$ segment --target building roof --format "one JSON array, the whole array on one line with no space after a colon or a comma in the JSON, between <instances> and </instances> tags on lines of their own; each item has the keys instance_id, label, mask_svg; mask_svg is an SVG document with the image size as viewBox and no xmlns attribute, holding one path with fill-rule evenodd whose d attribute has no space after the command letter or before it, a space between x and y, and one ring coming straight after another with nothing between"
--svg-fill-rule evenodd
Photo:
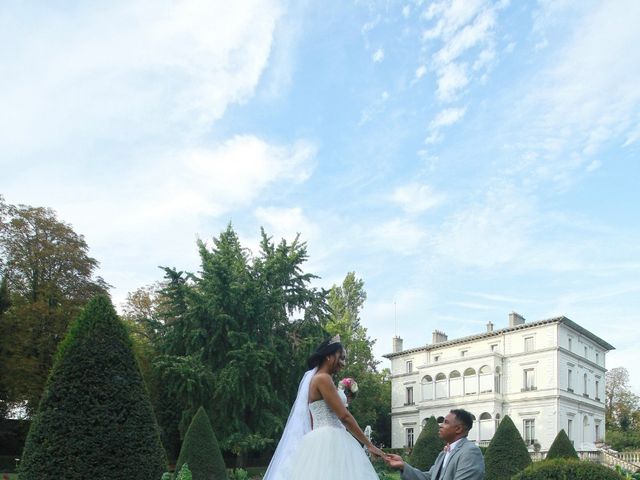
<instances>
[{"instance_id":1,"label":"building roof","mask_svg":"<svg viewBox=\"0 0 640 480\"><path fill-rule=\"evenodd\" d=\"M564 316L560 316L552 318L500 329L442 342L427 344L423 346L383 355L383 357L390 359L406 354L443 348L453 345L466 343L481 339L494 337L510 332L527 329L547 324L558 323L564 324L578 333L586 337L607 351L616 349L607 342L579 325L568 318Z\"/></svg>"}]
</instances>

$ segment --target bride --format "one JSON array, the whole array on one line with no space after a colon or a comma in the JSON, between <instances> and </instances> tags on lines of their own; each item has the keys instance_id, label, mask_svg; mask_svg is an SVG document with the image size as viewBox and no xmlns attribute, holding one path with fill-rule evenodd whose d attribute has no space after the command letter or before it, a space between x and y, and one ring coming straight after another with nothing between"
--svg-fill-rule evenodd
<instances>
[{"instance_id":1,"label":"bride","mask_svg":"<svg viewBox=\"0 0 640 480\"><path fill-rule=\"evenodd\" d=\"M362 431L354 418L347 409L347 399L342 390L338 390L334 384L331 375L337 372L345 366L346 353L340 342L340 338L337 336L322 343L308 360L310 370L306 372L300 384L297 397L290 414L284 432L265 475L263 480L325 480L329 478L347 478L353 480L378 480L378 476L360 444L364 444L371 455L377 457L384 457L383 452L372 444Z\"/></svg>"}]
</instances>

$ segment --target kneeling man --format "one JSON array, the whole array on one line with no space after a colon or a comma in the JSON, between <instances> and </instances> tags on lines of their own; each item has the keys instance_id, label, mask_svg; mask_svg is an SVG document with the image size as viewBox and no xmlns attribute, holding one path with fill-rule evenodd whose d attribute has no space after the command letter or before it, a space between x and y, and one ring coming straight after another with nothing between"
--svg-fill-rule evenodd
<instances>
[{"instance_id":1,"label":"kneeling man","mask_svg":"<svg viewBox=\"0 0 640 480\"><path fill-rule=\"evenodd\" d=\"M480 449L466 438L473 425L473 418L470 413L462 409L453 409L445 418L439 429L439 437L448 443L444 451L439 454L433 466L427 472L422 472L403 461L399 455L391 454L386 455L385 460L389 466L402 471L401 480L482 480L484 476L484 461Z\"/></svg>"}]
</instances>

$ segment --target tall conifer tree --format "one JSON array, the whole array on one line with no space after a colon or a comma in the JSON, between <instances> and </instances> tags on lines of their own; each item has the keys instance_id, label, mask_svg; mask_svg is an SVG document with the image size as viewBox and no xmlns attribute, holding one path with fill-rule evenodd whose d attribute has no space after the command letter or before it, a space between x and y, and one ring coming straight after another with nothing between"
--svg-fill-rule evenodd
<instances>
[{"instance_id":1,"label":"tall conifer tree","mask_svg":"<svg viewBox=\"0 0 640 480\"><path fill-rule=\"evenodd\" d=\"M88 479L157 480L165 470L165 460L158 429L126 328L120 321L108 297L101 295L91 300L75 322L58 350L55 363L27 438L19 473L21 480L84 480Z\"/></svg>"}]
</instances>

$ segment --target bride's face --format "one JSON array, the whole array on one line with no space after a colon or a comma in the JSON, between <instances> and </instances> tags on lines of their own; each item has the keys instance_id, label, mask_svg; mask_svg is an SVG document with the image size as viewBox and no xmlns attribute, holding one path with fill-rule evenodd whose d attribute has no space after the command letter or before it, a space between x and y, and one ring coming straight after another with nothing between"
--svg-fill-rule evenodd
<instances>
[{"instance_id":1,"label":"bride's face","mask_svg":"<svg viewBox=\"0 0 640 480\"><path fill-rule=\"evenodd\" d=\"M343 349L335 353L334 360L334 373L336 373L341 370L346 366L346 350Z\"/></svg>"}]
</instances>

